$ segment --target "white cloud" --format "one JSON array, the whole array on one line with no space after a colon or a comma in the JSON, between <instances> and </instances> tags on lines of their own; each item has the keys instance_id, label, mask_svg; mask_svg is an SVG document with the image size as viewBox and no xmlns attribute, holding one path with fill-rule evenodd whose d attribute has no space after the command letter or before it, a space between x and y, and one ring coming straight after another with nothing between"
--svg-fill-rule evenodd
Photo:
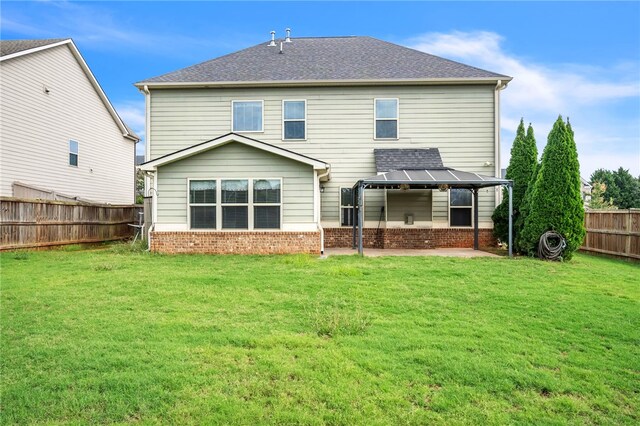
<instances>
[{"instance_id":1,"label":"white cloud","mask_svg":"<svg viewBox=\"0 0 640 426\"><path fill-rule=\"evenodd\" d=\"M588 64L543 64L508 53L502 46L503 38L498 34L486 31L466 32L456 32L449 33L429 33L408 40L407 44L416 49L515 77L507 89L501 92L502 166L507 167L512 138L521 116L527 125L531 121L535 129L540 153L545 145L548 132L559 114L570 117L576 136L582 173L586 178L597 168L617 169L620 165L630 169L634 175L640 174L640 121L637 107L640 97L639 64L621 58L621 62L606 69ZM635 103L636 107L619 116L611 113L610 108Z\"/></svg>"},{"instance_id":2,"label":"white cloud","mask_svg":"<svg viewBox=\"0 0 640 426\"><path fill-rule=\"evenodd\" d=\"M120 117L141 139L136 148L137 154L140 155L144 154L146 134L145 131L145 105L144 100L140 101L127 101L114 106Z\"/></svg>"},{"instance_id":3,"label":"white cloud","mask_svg":"<svg viewBox=\"0 0 640 426\"><path fill-rule=\"evenodd\" d=\"M197 52L215 48L234 48L238 46L229 45L229 40L239 40L214 34L207 37L192 37L167 31L151 33L140 30L139 21L132 16L118 15L113 10L97 4L66 2L46 2L38 3L37 7L15 7L11 4L3 5L3 12L0 16L0 24L4 32L12 32L23 35L27 38L51 38L72 37L78 45L86 44L97 50L112 50L143 51L146 55L155 54L171 54L175 56L199 58Z\"/></svg>"}]
</instances>

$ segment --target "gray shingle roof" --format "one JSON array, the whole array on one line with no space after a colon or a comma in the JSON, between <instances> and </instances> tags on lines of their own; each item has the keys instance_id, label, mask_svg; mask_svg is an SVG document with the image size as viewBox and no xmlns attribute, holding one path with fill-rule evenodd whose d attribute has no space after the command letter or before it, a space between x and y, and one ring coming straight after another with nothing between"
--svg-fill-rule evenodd
<instances>
[{"instance_id":1,"label":"gray shingle roof","mask_svg":"<svg viewBox=\"0 0 640 426\"><path fill-rule=\"evenodd\" d=\"M426 149L374 149L374 154L377 172L381 173L400 170L414 170L437 169L443 169L444 167L438 148L428 148Z\"/></svg>"},{"instance_id":2,"label":"gray shingle roof","mask_svg":"<svg viewBox=\"0 0 640 426\"><path fill-rule=\"evenodd\" d=\"M36 39L34 40L4 40L0 41L0 56L4 56L15 53L51 44L57 43L68 39Z\"/></svg>"},{"instance_id":3,"label":"gray shingle roof","mask_svg":"<svg viewBox=\"0 0 640 426\"><path fill-rule=\"evenodd\" d=\"M510 77L483 70L388 42L369 37L354 36L350 37L307 38L292 38L292 42L283 44L283 54L279 53L280 39L275 47L269 46L267 42L189 67L143 81L136 84L155 83L250 82L272 82L368 80L387 80L391 81L416 79L420 80L441 79L497 79L510 80Z\"/></svg>"}]
</instances>

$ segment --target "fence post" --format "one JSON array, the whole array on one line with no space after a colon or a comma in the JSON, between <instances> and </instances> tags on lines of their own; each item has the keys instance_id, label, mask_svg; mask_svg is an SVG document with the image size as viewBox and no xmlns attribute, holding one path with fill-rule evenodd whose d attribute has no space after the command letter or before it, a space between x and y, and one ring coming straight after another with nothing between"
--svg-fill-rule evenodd
<instances>
[{"instance_id":1,"label":"fence post","mask_svg":"<svg viewBox=\"0 0 640 426\"><path fill-rule=\"evenodd\" d=\"M625 254L627 255L631 254L631 242L632 236L631 232L632 226L632 211L631 209L627 211L626 224L626 228L625 249Z\"/></svg>"}]
</instances>

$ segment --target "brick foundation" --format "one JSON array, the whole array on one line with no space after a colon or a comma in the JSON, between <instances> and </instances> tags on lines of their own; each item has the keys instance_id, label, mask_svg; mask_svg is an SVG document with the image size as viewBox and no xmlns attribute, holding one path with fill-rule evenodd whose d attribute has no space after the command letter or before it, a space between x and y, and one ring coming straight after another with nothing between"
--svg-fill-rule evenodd
<instances>
[{"instance_id":1,"label":"brick foundation","mask_svg":"<svg viewBox=\"0 0 640 426\"><path fill-rule=\"evenodd\" d=\"M365 248L392 249L422 249L445 248L473 248L473 229L445 228L396 228L384 229L364 228L363 233L363 244ZM352 247L352 228L325 228L325 248ZM497 245L492 233L492 229L479 229L479 247L491 247Z\"/></svg>"},{"instance_id":2,"label":"brick foundation","mask_svg":"<svg viewBox=\"0 0 640 426\"><path fill-rule=\"evenodd\" d=\"M185 253L220 254L280 254L299 253L320 254L321 242L319 232L238 232L213 231L211 232L153 232L151 240L151 251L170 254Z\"/></svg>"}]
</instances>

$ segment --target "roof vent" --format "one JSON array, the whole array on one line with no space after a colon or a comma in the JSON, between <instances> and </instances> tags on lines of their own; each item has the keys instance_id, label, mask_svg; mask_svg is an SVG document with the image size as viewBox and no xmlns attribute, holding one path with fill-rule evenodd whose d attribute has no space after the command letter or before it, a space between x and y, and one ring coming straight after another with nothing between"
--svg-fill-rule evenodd
<instances>
[{"instance_id":1,"label":"roof vent","mask_svg":"<svg viewBox=\"0 0 640 426\"><path fill-rule=\"evenodd\" d=\"M268 46L272 46L274 47L276 46L275 39L275 31L272 31L270 32L271 36L271 40Z\"/></svg>"},{"instance_id":2,"label":"roof vent","mask_svg":"<svg viewBox=\"0 0 640 426\"><path fill-rule=\"evenodd\" d=\"M282 54L283 54L283 43L281 40L280 44L280 48L279 53Z\"/></svg>"},{"instance_id":3,"label":"roof vent","mask_svg":"<svg viewBox=\"0 0 640 426\"><path fill-rule=\"evenodd\" d=\"M291 41L290 36L291 30L290 28L286 28L286 36L285 41L286 43L290 43Z\"/></svg>"}]
</instances>

